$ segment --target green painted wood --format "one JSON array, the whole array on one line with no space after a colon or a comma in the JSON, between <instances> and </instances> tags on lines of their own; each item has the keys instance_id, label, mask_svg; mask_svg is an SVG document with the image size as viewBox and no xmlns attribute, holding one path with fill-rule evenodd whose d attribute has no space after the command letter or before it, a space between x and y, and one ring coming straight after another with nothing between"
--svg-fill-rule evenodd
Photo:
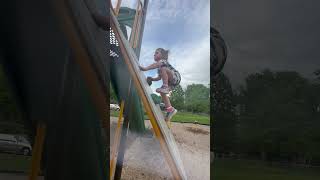
<instances>
[{"instance_id":1,"label":"green painted wood","mask_svg":"<svg viewBox=\"0 0 320 180\"><path fill-rule=\"evenodd\" d=\"M90 179L99 180L107 180L109 168L109 143L103 140L110 139L103 136L101 122L81 73L78 66L72 58L73 51L69 46L64 33L61 29L59 21L54 11L54 0L48 1L37 0L33 1L21 1L13 0L2 3L2 7L6 7L1 13L0 18L4 25L1 29L0 51L2 56L1 61L4 65L6 74L15 95L24 114L24 120L34 130L37 122L42 121L47 124L47 132L42 163L46 180L64 180L71 179L86 180ZM73 16L78 30L84 40L82 41L91 59L91 62L97 73L102 86L106 86L106 93L109 93L109 74L108 55L105 51L106 45L105 39L106 32L101 31L93 22L87 3L95 3L95 1L71 1L66 1L73 7L71 13L79 14Z\"/></svg>"}]
</instances>

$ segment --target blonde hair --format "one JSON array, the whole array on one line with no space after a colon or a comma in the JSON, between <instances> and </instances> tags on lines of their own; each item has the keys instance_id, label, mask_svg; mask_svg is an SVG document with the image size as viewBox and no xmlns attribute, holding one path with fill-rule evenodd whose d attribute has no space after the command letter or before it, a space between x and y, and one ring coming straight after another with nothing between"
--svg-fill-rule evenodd
<instances>
[{"instance_id":1,"label":"blonde hair","mask_svg":"<svg viewBox=\"0 0 320 180\"><path fill-rule=\"evenodd\" d=\"M168 60L169 50L166 50L162 48L158 48L157 51L161 51L160 52L162 56L162 59Z\"/></svg>"}]
</instances>

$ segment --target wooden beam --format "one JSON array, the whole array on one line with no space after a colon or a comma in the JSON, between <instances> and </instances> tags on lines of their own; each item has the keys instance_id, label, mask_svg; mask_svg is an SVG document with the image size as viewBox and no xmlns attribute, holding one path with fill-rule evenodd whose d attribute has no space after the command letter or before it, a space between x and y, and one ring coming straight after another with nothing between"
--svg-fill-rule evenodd
<instances>
[{"instance_id":1,"label":"wooden beam","mask_svg":"<svg viewBox=\"0 0 320 180\"><path fill-rule=\"evenodd\" d=\"M38 124L37 129L34 146L32 150L31 169L29 176L29 180L35 180L38 178L38 174L39 174L41 160L43 147L45 137L46 127L43 123L39 123L41 124Z\"/></svg>"},{"instance_id":2,"label":"wooden beam","mask_svg":"<svg viewBox=\"0 0 320 180\"><path fill-rule=\"evenodd\" d=\"M117 155L119 150L119 146L121 137L122 127L121 125L123 124L123 117L124 105L124 101L122 101L120 107L120 111L119 115L116 129L115 134L114 141L112 147L111 155L110 166L110 180L113 179L115 170L116 163L117 159Z\"/></svg>"}]
</instances>

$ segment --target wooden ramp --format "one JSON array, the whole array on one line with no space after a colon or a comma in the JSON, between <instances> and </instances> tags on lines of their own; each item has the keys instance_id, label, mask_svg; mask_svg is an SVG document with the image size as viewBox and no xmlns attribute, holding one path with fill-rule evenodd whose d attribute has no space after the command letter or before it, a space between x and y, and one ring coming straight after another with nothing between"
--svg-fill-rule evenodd
<instances>
[{"instance_id":1,"label":"wooden ramp","mask_svg":"<svg viewBox=\"0 0 320 180\"><path fill-rule=\"evenodd\" d=\"M173 136L171 132L168 128L165 122L164 117L159 107L155 105L151 97L152 91L148 84L147 84L145 75L139 70L137 58L133 50L124 36L121 30L118 22L114 14L113 9L110 9L111 15L111 27L116 36L119 43L120 49L133 81L146 110L156 136L159 140L161 149L171 170L172 174L175 179L187 179L187 178L179 152Z\"/></svg>"}]
</instances>

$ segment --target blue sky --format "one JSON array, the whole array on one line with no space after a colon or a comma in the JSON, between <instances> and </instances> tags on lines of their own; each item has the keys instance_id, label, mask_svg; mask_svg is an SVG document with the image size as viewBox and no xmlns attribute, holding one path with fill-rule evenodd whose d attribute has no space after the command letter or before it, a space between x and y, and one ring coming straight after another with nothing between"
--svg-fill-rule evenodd
<instances>
[{"instance_id":1,"label":"blue sky","mask_svg":"<svg viewBox=\"0 0 320 180\"><path fill-rule=\"evenodd\" d=\"M159 47L170 50L169 61L180 73L182 77L181 84L183 88L192 83L208 85L210 80L210 35L209 31L210 25L210 0L200 0L196 1L192 0L149 0L148 10L146 20L142 44L140 59L140 64L146 66L154 62L153 57L154 51ZM132 7L136 7L136 0L122 0L122 6ZM144 73L148 76L154 77L158 75L155 69ZM154 90L162 85L162 81L152 83L152 89Z\"/></svg>"}]
</instances>

